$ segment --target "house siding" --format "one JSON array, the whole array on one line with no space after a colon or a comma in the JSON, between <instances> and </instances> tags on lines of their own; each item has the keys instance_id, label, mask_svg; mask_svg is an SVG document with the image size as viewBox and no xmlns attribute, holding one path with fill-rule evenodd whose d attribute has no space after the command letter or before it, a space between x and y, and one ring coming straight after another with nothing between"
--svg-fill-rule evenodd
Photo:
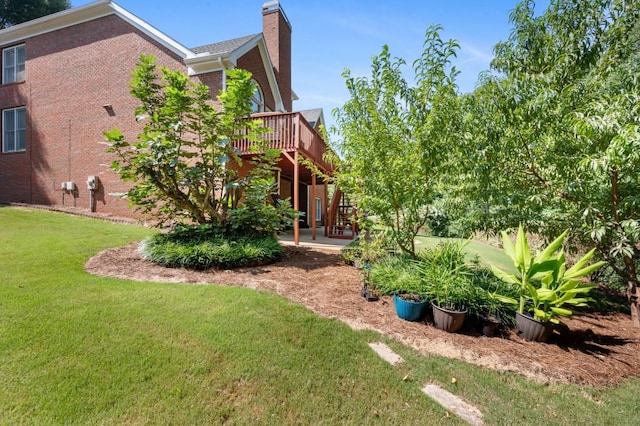
<instances>
[{"instance_id":1,"label":"house siding","mask_svg":"<svg viewBox=\"0 0 640 426\"><path fill-rule=\"evenodd\" d=\"M198 83L203 84L209 87L209 91L210 95L213 100L217 100L217 98L223 88L223 71L215 71L217 72L212 72L198 75L191 77L191 81Z\"/></svg>"},{"instance_id":2,"label":"house siding","mask_svg":"<svg viewBox=\"0 0 640 426\"><path fill-rule=\"evenodd\" d=\"M27 147L25 152L6 154L0 154L0 201L65 205L89 209L89 191L86 186L87 175L99 176L100 184L96 194L96 210L120 215L133 216L127 202L118 195L129 189L109 167L113 159L112 155L107 153L102 132L117 127L123 132L128 140L134 140L142 126L135 121L134 112L137 101L128 93L131 73L141 54L153 54L159 64L174 69L186 70L180 58L115 15L102 18L24 40L26 51L26 75L25 82L0 86L0 109L22 106L27 108ZM74 181L77 190L71 192L61 191L61 182ZM102 107L106 104L112 105L114 111L110 113Z\"/></svg>"}]
</instances>

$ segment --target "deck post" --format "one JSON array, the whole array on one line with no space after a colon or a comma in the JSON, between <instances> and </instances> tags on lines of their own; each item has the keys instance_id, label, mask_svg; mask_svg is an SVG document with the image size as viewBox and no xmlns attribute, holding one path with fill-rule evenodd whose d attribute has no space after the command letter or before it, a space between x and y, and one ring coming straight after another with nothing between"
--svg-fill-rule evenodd
<instances>
[{"instance_id":1,"label":"deck post","mask_svg":"<svg viewBox=\"0 0 640 426\"><path fill-rule=\"evenodd\" d=\"M324 232L325 237L328 237L329 233L328 212L328 204L329 200L328 195L328 183L326 179L324 181L324 203L322 204L323 208Z\"/></svg>"},{"instance_id":2,"label":"deck post","mask_svg":"<svg viewBox=\"0 0 640 426\"><path fill-rule=\"evenodd\" d=\"M312 236L312 240L316 241L316 204L315 200L316 196L316 174L312 172L312 179L311 212L311 216Z\"/></svg>"},{"instance_id":3,"label":"deck post","mask_svg":"<svg viewBox=\"0 0 640 426\"><path fill-rule=\"evenodd\" d=\"M298 152L297 148L294 152L294 168L293 191L293 196L294 204L293 206L294 210L299 211L299 171ZM300 235L299 222L299 217L294 222L294 242L297 247L299 244Z\"/></svg>"}]
</instances>

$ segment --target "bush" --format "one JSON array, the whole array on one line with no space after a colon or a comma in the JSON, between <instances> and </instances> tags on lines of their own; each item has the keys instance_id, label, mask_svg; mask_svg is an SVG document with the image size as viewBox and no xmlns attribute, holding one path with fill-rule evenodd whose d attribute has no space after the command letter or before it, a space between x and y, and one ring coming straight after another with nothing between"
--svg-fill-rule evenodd
<instances>
[{"instance_id":1,"label":"bush","mask_svg":"<svg viewBox=\"0 0 640 426\"><path fill-rule=\"evenodd\" d=\"M285 251L273 234L240 234L226 233L222 230L212 225L200 225L198 226L181 226L166 234L157 234L144 240L139 249L144 259L169 267L183 267L189 269L204 270L212 268L232 268L270 263L279 259Z\"/></svg>"},{"instance_id":2,"label":"bush","mask_svg":"<svg viewBox=\"0 0 640 426\"><path fill-rule=\"evenodd\" d=\"M370 243L363 238L358 237L353 241L343 248L341 252L343 260L346 264L352 265L356 263L365 264L372 264L385 258L395 250L391 239L388 233L382 232L371 233Z\"/></svg>"},{"instance_id":3,"label":"bush","mask_svg":"<svg viewBox=\"0 0 640 426\"><path fill-rule=\"evenodd\" d=\"M361 255L360 239L357 238L342 248L341 252L342 258L345 264L350 265L354 265Z\"/></svg>"}]
</instances>

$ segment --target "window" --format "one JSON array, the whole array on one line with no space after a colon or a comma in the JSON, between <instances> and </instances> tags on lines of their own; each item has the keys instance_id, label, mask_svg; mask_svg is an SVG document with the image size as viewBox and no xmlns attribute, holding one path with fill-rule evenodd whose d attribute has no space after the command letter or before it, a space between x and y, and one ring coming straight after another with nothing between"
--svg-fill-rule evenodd
<instances>
[{"instance_id":1,"label":"window","mask_svg":"<svg viewBox=\"0 0 640 426\"><path fill-rule=\"evenodd\" d=\"M316 198L315 200L316 206L315 211L316 221L318 222L322 220L322 199L320 198Z\"/></svg>"},{"instance_id":2,"label":"window","mask_svg":"<svg viewBox=\"0 0 640 426\"><path fill-rule=\"evenodd\" d=\"M25 45L18 45L3 50L2 61L3 72L2 77L2 83L6 84L25 80Z\"/></svg>"},{"instance_id":3,"label":"window","mask_svg":"<svg viewBox=\"0 0 640 426\"><path fill-rule=\"evenodd\" d=\"M2 116L2 151L5 153L25 151L26 147L26 108L23 107L19 108L4 110Z\"/></svg>"},{"instance_id":4,"label":"window","mask_svg":"<svg viewBox=\"0 0 640 426\"><path fill-rule=\"evenodd\" d=\"M264 98L261 90L259 85L254 80L255 86L256 84L256 89L251 99L252 106L253 108L253 112L265 112Z\"/></svg>"}]
</instances>

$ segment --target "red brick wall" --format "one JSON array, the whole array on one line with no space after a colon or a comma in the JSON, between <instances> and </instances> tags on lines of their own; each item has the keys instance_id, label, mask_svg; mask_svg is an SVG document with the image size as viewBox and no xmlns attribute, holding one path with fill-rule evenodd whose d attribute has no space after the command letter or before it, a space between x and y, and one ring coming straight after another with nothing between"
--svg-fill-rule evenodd
<instances>
[{"instance_id":1,"label":"red brick wall","mask_svg":"<svg viewBox=\"0 0 640 426\"><path fill-rule=\"evenodd\" d=\"M263 13L263 33L269 54L274 66L279 88L283 99L284 106L287 112L292 111L291 68L291 28L278 8Z\"/></svg>"},{"instance_id":2,"label":"red brick wall","mask_svg":"<svg viewBox=\"0 0 640 426\"><path fill-rule=\"evenodd\" d=\"M191 80L209 86L209 92L212 98L212 99L216 100L222 89L223 71L218 71L216 72L202 74L191 77Z\"/></svg>"},{"instance_id":3,"label":"red brick wall","mask_svg":"<svg viewBox=\"0 0 640 426\"><path fill-rule=\"evenodd\" d=\"M268 79L262 60L258 47L255 47L237 60L237 67L251 72L254 80L258 83L264 96L265 105L267 111L275 111L275 102L272 91L270 87Z\"/></svg>"},{"instance_id":4,"label":"red brick wall","mask_svg":"<svg viewBox=\"0 0 640 426\"><path fill-rule=\"evenodd\" d=\"M175 69L187 70L179 57L147 37L118 17L113 15L25 40L27 62L25 82L0 87L0 109L27 105L27 151L22 153L0 154L0 201L76 206L89 209L89 192L85 183L88 175L98 175L101 185L96 193L97 211L129 216L133 215L126 202L116 195L127 190L128 185L121 182L119 176L109 170L113 157L107 153L102 131L118 127L129 140L134 140L141 127L135 120L134 111L137 102L129 93L128 83L140 54L154 54L159 64ZM59 188L63 181L74 181L78 190L72 193L65 193ZM112 114L103 108L106 103L113 106Z\"/></svg>"}]
</instances>

